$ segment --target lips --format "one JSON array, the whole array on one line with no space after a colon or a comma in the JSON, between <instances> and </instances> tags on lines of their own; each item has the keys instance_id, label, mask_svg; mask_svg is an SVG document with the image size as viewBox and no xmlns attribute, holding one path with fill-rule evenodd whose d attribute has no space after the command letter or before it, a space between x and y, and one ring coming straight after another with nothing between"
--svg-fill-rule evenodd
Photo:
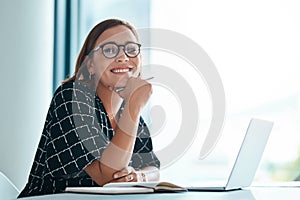
<instances>
[{"instance_id":1,"label":"lips","mask_svg":"<svg viewBox=\"0 0 300 200\"><path fill-rule=\"evenodd\" d=\"M129 67L116 67L110 70L112 73L118 74L121 74L129 72L133 69Z\"/></svg>"}]
</instances>

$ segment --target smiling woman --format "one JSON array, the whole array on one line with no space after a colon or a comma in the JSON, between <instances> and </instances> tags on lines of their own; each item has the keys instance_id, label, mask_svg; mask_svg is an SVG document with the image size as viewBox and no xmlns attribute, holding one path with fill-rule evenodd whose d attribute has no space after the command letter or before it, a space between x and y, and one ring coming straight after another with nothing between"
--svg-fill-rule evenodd
<instances>
[{"instance_id":1,"label":"smiling woman","mask_svg":"<svg viewBox=\"0 0 300 200\"><path fill-rule=\"evenodd\" d=\"M20 197L64 192L66 186L101 186L109 182L155 181L159 179L159 171L160 163L153 151L152 143L149 131L144 121L140 116L142 110L150 98L152 91L151 84L139 77L141 61L140 47L137 34L133 26L126 22L115 19L110 19L97 24L90 32L79 54L74 75L62 83L55 92L49 109L43 132L27 184L19 196ZM115 88L125 88L119 92L115 92Z\"/></svg>"}]
</instances>

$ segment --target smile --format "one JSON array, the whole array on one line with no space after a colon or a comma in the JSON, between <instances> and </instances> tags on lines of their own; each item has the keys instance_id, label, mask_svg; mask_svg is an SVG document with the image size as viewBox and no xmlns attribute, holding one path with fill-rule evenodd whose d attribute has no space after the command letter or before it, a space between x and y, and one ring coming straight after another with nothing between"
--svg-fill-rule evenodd
<instances>
[{"instance_id":1,"label":"smile","mask_svg":"<svg viewBox=\"0 0 300 200\"><path fill-rule=\"evenodd\" d=\"M112 69L111 72L114 73L126 73L131 71L133 69L131 68L114 68L116 69Z\"/></svg>"}]
</instances>

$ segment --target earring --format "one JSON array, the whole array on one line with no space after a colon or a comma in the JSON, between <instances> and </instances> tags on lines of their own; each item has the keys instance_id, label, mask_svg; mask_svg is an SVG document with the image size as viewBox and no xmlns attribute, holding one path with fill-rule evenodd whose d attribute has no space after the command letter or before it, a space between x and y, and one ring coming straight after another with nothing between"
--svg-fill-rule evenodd
<instances>
[{"instance_id":1,"label":"earring","mask_svg":"<svg viewBox=\"0 0 300 200\"><path fill-rule=\"evenodd\" d=\"M90 72L89 76L89 80L92 80L92 74Z\"/></svg>"}]
</instances>

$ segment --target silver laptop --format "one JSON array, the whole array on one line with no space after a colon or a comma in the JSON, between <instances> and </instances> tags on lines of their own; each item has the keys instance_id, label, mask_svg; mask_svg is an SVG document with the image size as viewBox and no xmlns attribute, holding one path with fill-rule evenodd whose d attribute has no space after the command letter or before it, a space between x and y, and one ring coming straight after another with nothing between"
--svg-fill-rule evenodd
<instances>
[{"instance_id":1,"label":"silver laptop","mask_svg":"<svg viewBox=\"0 0 300 200\"><path fill-rule=\"evenodd\" d=\"M187 187L189 191L228 191L240 189L250 186L256 173L258 167L264 151L267 142L271 131L273 126L273 122L263 120L259 119L251 119L245 136L243 141L231 172L229 177L226 183L215 185L206 185L200 184L195 186Z\"/></svg>"}]
</instances>

